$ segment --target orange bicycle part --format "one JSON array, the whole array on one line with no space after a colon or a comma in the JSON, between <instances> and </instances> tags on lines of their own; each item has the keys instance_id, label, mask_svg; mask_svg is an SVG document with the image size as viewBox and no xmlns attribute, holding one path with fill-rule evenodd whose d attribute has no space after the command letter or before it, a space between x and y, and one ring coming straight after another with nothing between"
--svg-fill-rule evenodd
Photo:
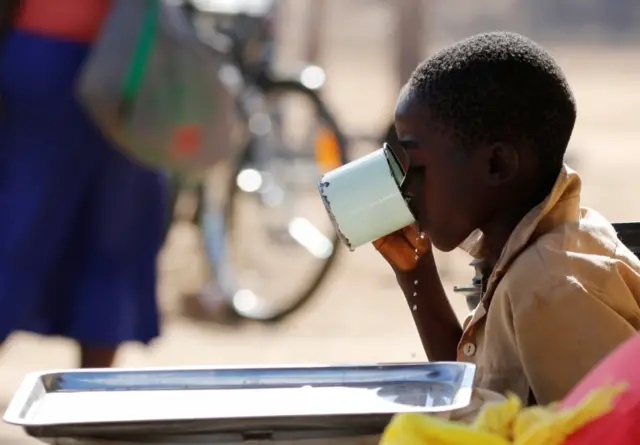
<instances>
[{"instance_id":1,"label":"orange bicycle part","mask_svg":"<svg viewBox=\"0 0 640 445\"><path fill-rule=\"evenodd\" d=\"M324 173L338 167L342 164L340 146L337 138L334 132L323 126L319 130L316 136L315 143L315 151L316 161Z\"/></svg>"}]
</instances>

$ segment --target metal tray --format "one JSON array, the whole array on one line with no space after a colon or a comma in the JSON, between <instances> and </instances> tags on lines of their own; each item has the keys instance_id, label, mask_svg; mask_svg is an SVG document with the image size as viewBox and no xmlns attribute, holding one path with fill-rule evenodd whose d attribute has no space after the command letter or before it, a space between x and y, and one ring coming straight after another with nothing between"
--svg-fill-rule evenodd
<instances>
[{"instance_id":1,"label":"metal tray","mask_svg":"<svg viewBox=\"0 0 640 445\"><path fill-rule=\"evenodd\" d=\"M284 367L153 369L129 370L76 370L28 374L3 417L6 422L21 426L31 435L37 437L94 437L106 439L177 435L239 435L240 440L297 437L302 433L316 437L347 429L357 435L380 433L394 412L447 412L465 407L470 403L475 366L467 363L440 362L420 364L406 364Z\"/></svg>"}]
</instances>

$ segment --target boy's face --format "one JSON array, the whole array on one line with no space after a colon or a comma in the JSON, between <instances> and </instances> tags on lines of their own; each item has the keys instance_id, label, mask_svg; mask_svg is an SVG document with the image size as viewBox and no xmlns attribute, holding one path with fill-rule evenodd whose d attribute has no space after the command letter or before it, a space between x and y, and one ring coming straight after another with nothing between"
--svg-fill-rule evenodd
<instances>
[{"instance_id":1,"label":"boy's face","mask_svg":"<svg viewBox=\"0 0 640 445\"><path fill-rule=\"evenodd\" d=\"M435 247L445 252L453 250L469 236L471 232L480 226L489 211L489 189L484 172L486 168L486 154L484 150L473 150L465 151L457 144L452 134L430 118L428 110L410 100L401 98L396 108L395 125L400 146L405 150L409 165L404 189L412 196L410 204L421 230L427 233Z\"/></svg>"}]
</instances>

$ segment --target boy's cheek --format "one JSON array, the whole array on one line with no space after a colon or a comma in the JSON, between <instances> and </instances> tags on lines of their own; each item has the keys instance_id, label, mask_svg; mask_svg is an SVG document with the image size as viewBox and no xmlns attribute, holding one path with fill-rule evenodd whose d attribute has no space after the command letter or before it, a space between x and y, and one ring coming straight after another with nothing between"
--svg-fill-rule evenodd
<instances>
[{"instance_id":1,"label":"boy's cheek","mask_svg":"<svg viewBox=\"0 0 640 445\"><path fill-rule=\"evenodd\" d=\"M405 196L415 205L415 201L421 199L423 179L416 175L414 171L409 170L407 174L402 187L402 191Z\"/></svg>"}]
</instances>

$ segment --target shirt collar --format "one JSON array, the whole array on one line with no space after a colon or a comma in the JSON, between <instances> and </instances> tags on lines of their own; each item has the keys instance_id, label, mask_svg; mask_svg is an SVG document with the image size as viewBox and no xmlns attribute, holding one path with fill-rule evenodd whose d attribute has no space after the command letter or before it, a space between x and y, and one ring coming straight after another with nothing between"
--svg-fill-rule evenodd
<instances>
[{"instance_id":1,"label":"shirt collar","mask_svg":"<svg viewBox=\"0 0 640 445\"><path fill-rule=\"evenodd\" d=\"M547 231L549 226L554 226L558 223L573 219L578 220L580 202L581 180L578 174L568 166L564 165L549 195L539 204L529 211L516 227L508 239L496 266L497 270L504 269L526 246L533 235L539 230ZM483 239L483 235L480 230L475 230L459 247L477 259L480 255Z\"/></svg>"}]
</instances>

